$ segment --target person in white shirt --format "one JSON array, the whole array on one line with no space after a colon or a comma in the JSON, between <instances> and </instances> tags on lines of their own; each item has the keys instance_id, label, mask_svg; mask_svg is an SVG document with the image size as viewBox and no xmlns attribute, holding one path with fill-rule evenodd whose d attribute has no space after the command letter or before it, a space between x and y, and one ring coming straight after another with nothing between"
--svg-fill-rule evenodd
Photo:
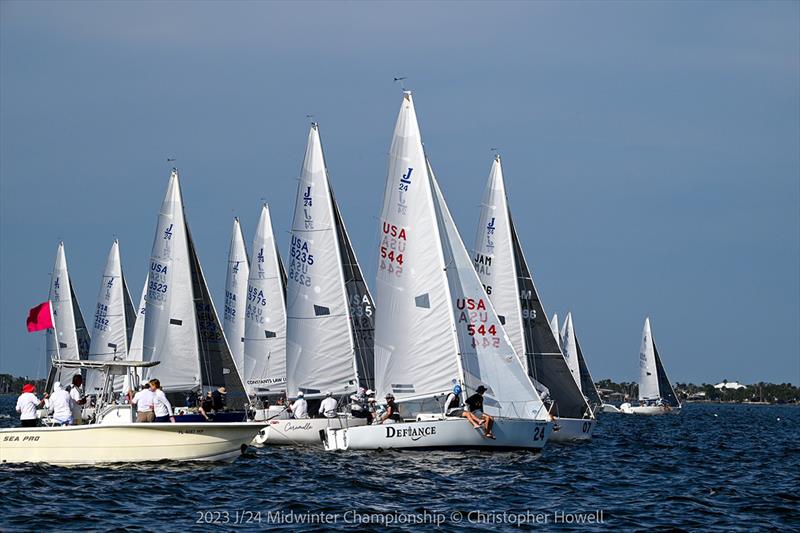
<instances>
[{"instance_id":1,"label":"person in white shirt","mask_svg":"<svg viewBox=\"0 0 800 533\"><path fill-rule=\"evenodd\" d=\"M321 402L318 413L322 415L327 418L333 418L337 416L337 411L338 403L333 397L332 392L328 392L326 398Z\"/></svg>"},{"instance_id":2,"label":"person in white shirt","mask_svg":"<svg viewBox=\"0 0 800 533\"><path fill-rule=\"evenodd\" d=\"M307 412L308 408L307 402L304 397L304 393L300 390L297 395L297 399L289 406L289 410L292 412L293 418L298 419L305 419L309 417Z\"/></svg>"},{"instance_id":3,"label":"person in white shirt","mask_svg":"<svg viewBox=\"0 0 800 533\"><path fill-rule=\"evenodd\" d=\"M158 379L151 379L149 383L150 385L150 389L154 396L154 404L155 422L175 422L174 414L171 404L162 390Z\"/></svg>"},{"instance_id":4,"label":"person in white shirt","mask_svg":"<svg viewBox=\"0 0 800 533\"><path fill-rule=\"evenodd\" d=\"M73 423L77 425L82 424L82 412L84 404L86 404L86 400L82 386L82 377L80 374L76 374L72 380L72 386L69 393L73 401L72 408L72 413Z\"/></svg>"},{"instance_id":5,"label":"person in white shirt","mask_svg":"<svg viewBox=\"0 0 800 533\"><path fill-rule=\"evenodd\" d=\"M154 393L149 389L149 384L145 384L141 390L135 394L131 401L131 403L137 407L137 422L152 422L155 420L154 405Z\"/></svg>"},{"instance_id":6,"label":"person in white shirt","mask_svg":"<svg viewBox=\"0 0 800 533\"><path fill-rule=\"evenodd\" d=\"M60 382L55 382L53 386L53 391L49 399L49 406L48 411L52 413L53 420L59 425L73 425L73 405L74 401L69 392L62 388Z\"/></svg>"},{"instance_id":7,"label":"person in white shirt","mask_svg":"<svg viewBox=\"0 0 800 533\"><path fill-rule=\"evenodd\" d=\"M21 427L36 427L38 423L36 412L38 408L44 406L45 400L39 400L35 393L35 386L31 384L25 384L22 389L22 393L18 398L16 406L16 410L20 415L20 419ZM44 397L47 398L47 393Z\"/></svg>"}]
</instances>

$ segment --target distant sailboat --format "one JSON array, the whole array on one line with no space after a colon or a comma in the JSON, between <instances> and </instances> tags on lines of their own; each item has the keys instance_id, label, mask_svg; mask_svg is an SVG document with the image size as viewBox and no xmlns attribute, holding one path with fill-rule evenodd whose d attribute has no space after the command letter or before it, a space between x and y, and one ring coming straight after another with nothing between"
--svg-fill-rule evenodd
<instances>
[{"instance_id":1,"label":"distant sailboat","mask_svg":"<svg viewBox=\"0 0 800 533\"><path fill-rule=\"evenodd\" d=\"M118 240L115 239L110 250L100 285L95 312L90 347L87 359L91 361L110 361L127 359L136 315L122 271ZM102 394L104 383L103 376L97 372L91 372L86 375L85 394ZM117 381L122 382L121 378Z\"/></svg>"},{"instance_id":2,"label":"distant sailboat","mask_svg":"<svg viewBox=\"0 0 800 533\"><path fill-rule=\"evenodd\" d=\"M248 395L252 397L280 397L286 392L286 308L285 304L286 284L286 274L276 245L268 206L263 204L253 243L253 252L249 272L246 310L245 315L244 368L245 383Z\"/></svg>"},{"instance_id":3,"label":"distant sailboat","mask_svg":"<svg viewBox=\"0 0 800 533\"><path fill-rule=\"evenodd\" d=\"M327 430L324 435L326 449L429 448L473 447L542 449L552 429L552 424L533 386L507 337L470 260L424 152L411 94L405 90L393 137L380 224L381 229L375 301L382 311L376 315L375 338L375 381L378 394L396 397L403 420L391 425L375 425ZM470 395L481 386L488 390L484 398L484 410L496 418L493 432L497 439L486 438L465 419L444 417L441 402L457 383Z\"/></svg>"},{"instance_id":4,"label":"distant sailboat","mask_svg":"<svg viewBox=\"0 0 800 533\"><path fill-rule=\"evenodd\" d=\"M590 439L596 422L590 408L571 373L560 347L556 316L550 324L536 289L515 228L508 203L500 156L496 155L493 161L482 201L479 224L475 240L475 255L473 259L476 271L500 317L509 339L531 378L541 392L545 387L554 405L550 412L557 418L556 429L551 437L551 441L580 440Z\"/></svg>"},{"instance_id":5,"label":"distant sailboat","mask_svg":"<svg viewBox=\"0 0 800 533\"><path fill-rule=\"evenodd\" d=\"M651 330L649 317L647 317L644 324L640 354L639 405L634 407L627 403L620 406L620 412L628 414L654 415L680 411L681 405L667 376L653 338Z\"/></svg>"},{"instance_id":6,"label":"distant sailboat","mask_svg":"<svg viewBox=\"0 0 800 533\"><path fill-rule=\"evenodd\" d=\"M312 123L298 187L292 226L287 291L287 377L288 395L293 398L301 390L309 401L331 394L342 404L358 387L371 388L373 384L373 369L374 347L373 336L375 309L354 253L331 188L317 124ZM336 417L305 420L301 423L281 421L273 422L256 441L268 444L320 444L319 430L366 424L366 418L351 418L346 411Z\"/></svg>"},{"instance_id":7,"label":"distant sailboat","mask_svg":"<svg viewBox=\"0 0 800 533\"><path fill-rule=\"evenodd\" d=\"M86 360L89 352L90 344L90 337L74 291L68 271L64 245L61 241L58 246L56 258L52 274L49 298L54 321L54 328L47 329L46 340L46 351L48 363L54 359L67 360ZM80 369L50 366L46 388L47 392L51 390L54 382L59 381L65 384L70 384L74 375L81 374Z\"/></svg>"},{"instance_id":8,"label":"distant sailboat","mask_svg":"<svg viewBox=\"0 0 800 533\"><path fill-rule=\"evenodd\" d=\"M228 258L228 266L226 279L223 329L231 351L237 370L243 383L245 382L244 367L245 318L249 269L249 260L238 216L234 220Z\"/></svg>"},{"instance_id":9,"label":"distant sailboat","mask_svg":"<svg viewBox=\"0 0 800 533\"><path fill-rule=\"evenodd\" d=\"M550 322L550 326L554 336L559 346L559 348L563 348L562 344L562 340L560 334L558 315L554 313Z\"/></svg>"},{"instance_id":10,"label":"distant sailboat","mask_svg":"<svg viewBox=\"0 0 800 533\"><path fill-rule=\"evenodd\" d=\"M203 274L191 235L185 220L183 203L177 170L173 169L158 220L151 256L145 307L145 319L143 335L143 361L161 361L159 366L148 369L146 377L158 377L165 392L172 395L176 402L184 403L181 396L191 392L203 392L224 386L227 390L229 407L242 408L248 403Z\"/></svg>"},{"instance_id":11,"label":"distant sailboat","mask_svg":"<svg viewBox=\"0 0 800 533\"><path fill-rule=\"evenodd\" d=\"M574 325L574 321L571 313L568 313L562 333L562 345L564 348L564 354L566 359L568 352L570 360L576 360L578 367L578 377L577 382L580 389L595 413L597 408L603 404L584 358Z\"/></svg>"}]
</instances>

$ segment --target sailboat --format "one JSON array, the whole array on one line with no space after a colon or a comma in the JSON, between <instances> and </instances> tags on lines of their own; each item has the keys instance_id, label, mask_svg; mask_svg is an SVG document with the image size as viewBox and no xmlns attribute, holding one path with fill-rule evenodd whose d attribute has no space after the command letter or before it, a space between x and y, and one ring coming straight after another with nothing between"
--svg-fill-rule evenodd
<instances>
[{"instance_id":1,"label":"sailboat","mask_svg":"<svg viewBox=\"0 0 800 533\"><path fill-rule=\"evenodd\" d=\"M249 261L239 219L235 216L229 250L225 292L225 299L223 323L223 329L233 357L237 371L242 382L245 383L244 366L245 317L249 271Z\"/></svg>"},{"instance_id":2,"label":"sailboat","mask_svg":"<svg viewBox=\"0 0 800 533\"><path fill-rule=\"evenodd\" d=\"M562 348L562 340L559 331L559 323L558 314L554 313L550 322L550 326L557 343L558 343L559 348Z\"/></svg>"},{"instance_id":3,"label":"sailboat","mask_svg":"<svg viewBox=\"0 0 800 533\"><path fill-rule=\"evenodd\" d=\"M292 225L287 294L287 387L290 398L302 391L306 399L313 402L330 394L341 404L360 387L367 389L373 387L374 331L375 308L358 263L331 188L317 124L312 123L299 182ZM274 420L255 441L266 444L320 444L320 430L365 425L367 418L354 418L344 412L333 418L315 418L299 420Z\"/></svg>"},{"instance_id":4,"label":"sailboat","mask_svg":"<svg viewBox=\"0 0 800 533\"><path fill-rule=\"evenodd\" d=\"M91 361L115 361L127 359L136 315L122 270L118 240L114 239L110 249L101 282L96 305L90 346L87 359ZM101 394L103 385L102 376L99 372L87 373L85 388L86 394ZM118 385L122 386L121 378Z\"/></svg>"},{"instance_id":5,"label":"sailboat","mask_svg":"<svg viewBox=\"0 0 800 533\"><path fill-rule=\"evenodd\" d=\"M478 229L476 234L474 263L476 271L501 319L501 323L522 364L533 381L547 389L552 413L556 418L556 426L551 441L590 440L596 421L572 374L559 344L556 317L549 323L521 247L508 204L500 156L495 155L483 197Z\"/></svg>"},{"instance_id":6,"label":"sailboat","mask_svg":"<svg viewBox=\"0 0 800 533\"><path fill-rule=\"evenodd\" d=\"M424 152L411 93L405 90L390 149L388 171L380 223L381 227L375 301L383 311L375 317L375 381L378 394L395 396L403 420L397 423L326 430L323 436L326 450L397 448L516 448L538 450L544 446L552 430L552 422L506 335L467 253ZM475 429L465 418L444 416L442 402L457 383L470 395L482 386L488 390L484 398L484 411L495 418L494 439L487 438L481 429Z\"/></svg>"},{"instance_id":7,"label":"sailboat","mask_svg":"<svg viewBox=\"0 0 800 533\"><path fill-rule=\"evenodd\" d=\"M173 168L158 219L151 256L145 305L142 357L144 361L160 361L158 368L148 368L145 378L159 378L164 391L175 405L182 405L190 392L201 393L225 386L227 393L228 407L234 409L236 419L244 419L247 399L206 283L185 217L178 172Z\"/></svg>"},{"instance_id":8,"label":"sailboat","mask_svg":"<svg viewBox=\"0 0 800 533\"><path fill-rule=\"evenodd\" d=\"M48 329L46 333L46 352L48 363L53 360L86 360L89 352L90 344L90 338L68 271L64 245L63 241L58 245L56 258L52 274L49 297L53 316L53 328ZM71 383L74 375L81 374L80 368L70 368L50 366L46 387L46 391L51 391L54 382L59 381L66 384Z\"/></svg>"},{"instance_id":9,"label":"sailboat","mask_svg":"<svg viewBox=\"0 0 800 533\"><path fill-rule=\"evenodd\" d=\"M564 326L561 331L562 347L564 354L571 372L573 372L573 365L577 366L577 370L572 374L579 388L594 412L603 404L598 391L585 361L574 325L574 321L571 312L567 314Z\"/></svg>"},{"instance_id":10,"label":"sailboat","mask_svg":"<svg viewBox=\"0 0 800 533\"><path fill-rule=\"evenodd\" d=\"M262 399L272 400L284 396L286 391L286 309L285 305L286 283L286 274L276 246L268 205L263 204L253 243L253 255L250 263L245 313L244 368L245 384L248 395L255 399L253 403L259 407L256 411L256 420L275 417L285 410L277 405L267 405L265 411L259 404Z\"/></svg>"},{"instance_id":11,"label":"sailboat","mask_svg":"<svg viewBox=\"0 0 800 533\"><path fill-rule=\"evenodd\" d=\"M643 330L640 354L639 405L634 407L629 403L625 403L620 406L620 412L626 414L654 415L680 412L681 404L668 378L657 350L651 330L650 319L646 317Z\"/></svg>"}]
</instances>

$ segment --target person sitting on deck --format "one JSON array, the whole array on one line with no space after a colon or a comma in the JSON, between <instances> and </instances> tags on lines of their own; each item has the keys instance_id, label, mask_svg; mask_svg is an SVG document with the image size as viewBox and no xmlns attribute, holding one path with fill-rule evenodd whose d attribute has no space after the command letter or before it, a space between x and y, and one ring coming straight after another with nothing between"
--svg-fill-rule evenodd
<instances>
[{"instance_id":1,"label":"person sitting on deck","mask_svg":"<svg viewBox=\"0 0 800 533\"><path fill-rule=\"evenodd\" d=\"M483 394L488 390L485 386L481 385L476 389L476 393L469 397L466 401L470 414L474 416L476 420L481 420L485 425L484 436L491 439L495 438L492 432L493 418L487 414L483 412ZM473 419L468 417L471 421Z\"/></svg>"},{"instance_id":2,"label":"person sitting on deck","mask_svg":"<svg viewBox=\"0 0 800 533\"><path fill-rule=\"evenodd\" d=\"M289 411L291 411L293 418L298 419L304 419L308 418L308 406L307 402L304 397L304 393L302 391L298 391L296 400L289 406Z\"/></svg>"},{"instance_id":3,"label":"person sitting on deck","mask_svg":"<svg viewBox=\"0 0 800 533\"><path fill-rule=\"evenodd\" d=\"M37 427L38 422L36 411L45 405L45 400L49 397L45 393L45 399L39 400L35 393L35 386L31 384L25 384L22 389L22 393L18 398L16 406L16 410L20 415L20 419L21 427Z\"/></svg>"},{"instance_id":4,"label":"person sitting on deck","mask_svg":"<svg viewBox=\"0 0 800 533\"><path fill-rule=\"evenodd\" d=\"M320 414L327 418L334 418L337 416L337 412L338 402L333 397L333 392L328 392L325 399L321 403L318 412Z\"/></svg>"},{"instance_id":5,"label":"person sitting on deck","mask_svg":"<svg viewBox=\"0 0 800 533\"><path fill-rule=\"evenodd\" d=\"M399 412L399 408L395 402L395 399L392 393L388 393L386 396L386 409L384 413L381 417L378 422L381 424L392 424L400 422L401 420Z\"/></svg>"},{"instance_id":6,"label":"person sitting on deck","mask_svg":"<svg viewBox=\"0 0 800 533\"><path fill-rule=\"evenodd\" d=\"M210 420L208 414L213 411L213 401L212 396L210 391L208 391L205 397L200 398L198 401L198 409L199 413L203 416L206 421Z\"/></svg>"},{"instance_id":7,"label":"person sitting on deck","mask_svg":"<svg viewBox=\"0 0 800 533\"><path fill-rule=\"evenodd\" d=\"M462 389L460 385L456 385L451 393L447 397L445 401L444 410L445 416L450 417L463 417L468 419L475 429L479 428L482 423L473 413L465 409L461 401L461 397Z\"/></svg>"},{"instance_id":8,"label":"person sitting on deck","mask_svg":"<svg viewBox=\"0 0 800 533\"><path fill-rule=\"evenodd\" d=\"M226 388L224 386L217 388L217 390L212 392L213 407L214 411L224 411L226 404Z\"/></svg>"}]
</instances>

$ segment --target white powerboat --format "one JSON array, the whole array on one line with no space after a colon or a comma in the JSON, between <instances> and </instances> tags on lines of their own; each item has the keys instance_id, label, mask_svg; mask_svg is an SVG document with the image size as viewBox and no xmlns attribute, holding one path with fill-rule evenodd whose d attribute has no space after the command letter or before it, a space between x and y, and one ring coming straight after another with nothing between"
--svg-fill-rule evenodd
<instances>
[{"instance_id":1,"label":"white powerboat","mask_svg":"<svg viewBox=\"0 0 800 533\"><path fill-rule=\"evenodd\" d=\"M257 423L135 423L135 407L128 404L113 404L108 401L113 393L113 377L127 375L134 385L137 381L135 369L154 366L157 362L53 360L54 366L104 372L104 390L98 396L95 419L86 425L0 429L0 463L39 463L70 465L159 461L232 461L242 453L264 424Z\"/></svg>"}]
</instances>

